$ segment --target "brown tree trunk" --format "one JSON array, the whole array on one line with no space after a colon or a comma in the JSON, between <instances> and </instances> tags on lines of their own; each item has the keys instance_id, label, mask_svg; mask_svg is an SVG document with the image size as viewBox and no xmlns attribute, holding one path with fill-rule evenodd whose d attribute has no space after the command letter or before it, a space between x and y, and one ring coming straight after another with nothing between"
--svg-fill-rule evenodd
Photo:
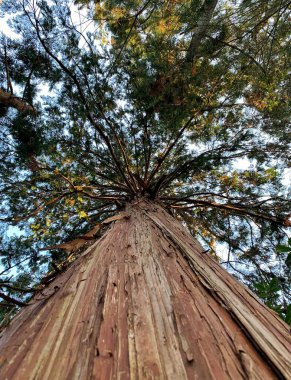
<instances>
[{"instance_id":1,"label":"brown tree trunk","mask_svg":"<svg viewBox=\"0 0 291 380\"><path fill-rule=\"evenodd\" d=\"M230 275L211 257L202 251L201 247L184 228L157 204L142 200L128 207L130 218L115 221L101 239L95 243L65 272L34 298L30 305L22 310L1 334L0 343L0 379L50 379L54 380L71 379L178 379L220 379L262 379L291 378L290 363L290 343L288 326L266 307L247 289Z\"/></svg>"}]
</instances>

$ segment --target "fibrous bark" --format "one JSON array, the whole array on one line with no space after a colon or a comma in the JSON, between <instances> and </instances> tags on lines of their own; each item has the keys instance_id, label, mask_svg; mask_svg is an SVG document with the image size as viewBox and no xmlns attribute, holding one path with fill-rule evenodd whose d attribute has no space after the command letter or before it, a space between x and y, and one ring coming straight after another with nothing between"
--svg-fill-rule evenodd
<instances>
[{"instance_id":1,"label":"fibrous bark","mask_svg":"<svg viewBox=\"0 0 291 380\"><path fill-rule=\"evenodd\" d=\"M290 344L288 326L266 307L247 289L230 275L209 255L203 252L201 247L179 223L157 204L146 200L141 200L128 206L128 218L116 220L105 234L95 243L67 270L31 301L31 305L22 310L6 329L0 335L0 379L102 379L237 379L263 379L290 378Z\"/></svg>"}]
</instances>

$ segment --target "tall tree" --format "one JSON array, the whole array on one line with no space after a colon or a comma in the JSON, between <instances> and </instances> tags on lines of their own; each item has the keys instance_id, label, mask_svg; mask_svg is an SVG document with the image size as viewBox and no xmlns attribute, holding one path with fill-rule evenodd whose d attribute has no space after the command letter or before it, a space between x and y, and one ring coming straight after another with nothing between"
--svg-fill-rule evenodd
<instances>
[{"instance_id":1,"label":"tall tree","mask_svg":"<svg viewBox=\"0 0 291 380\"><path fill-rule=\"evenodd\" d=\"M149 0L88 2L7 0L1 4L2 12L11 13L10 23L18 34L18 39L2 38L1 55L4 69L1 78L1 91L11 96L14 88L24 96L18 101L29 109L0 101L4 110L1 143L1 221L18 226L20 236L2 240L1 307L5 325L19 307L27 305L3 332L0 343L4 377L41 378L112 378L117 375L134 378L204 378L261 378L288 377L287 327L216 262L220 260L233 274L241 279L286 320L290 320L288 281L290 277L290 256L285 229L290 225L290 204L281 180L288 161L288 48L288 1L163 1ZM190 239L189 232L204 245ZM181 221L188 233L174 220ZM18 351L13 348L27 342Z\"/></svg>"},{"instance_id":2,"label":"tall tree","mask_svg":"<svg viewBox=\"0 0 291 380\"><path fill-rule=\"evenodd\" d=\"M0 349L2 361L1 374L3 378L72 379L112 379L116 378L129 379L191 379L195 378L208 379L262 379L287 378L290 373L290 359L288 347L289 332L287 326L277 316L256 300L252 294L224 271L216 261L202 251L198 243L160 206L151 201L138 200L131 204L99 241L85 251L66 272L59 276L46 288L34 297L32 304L21 312L2 335Z\"/></svg>"}]
</instances>

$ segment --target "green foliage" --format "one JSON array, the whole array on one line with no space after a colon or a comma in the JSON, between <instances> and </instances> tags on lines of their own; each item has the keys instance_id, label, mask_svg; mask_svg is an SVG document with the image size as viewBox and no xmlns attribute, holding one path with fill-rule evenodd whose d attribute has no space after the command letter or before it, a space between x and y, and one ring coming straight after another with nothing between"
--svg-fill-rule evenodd
<instances>
[{"instance_id":1,"label":"green foliage","mask_svg":"<svg viewBox=\"0 0 291 380\"><path fill-rule=\"evenodd\" d=\"M284 245L280 244L276 247L276 250L278 254L282 254L287 253L287 256L285 260L285 263L288 268L291 269L291 238L289 238L288 241L288 245Z\"/></svg>"},{"instance_id":2,"label":"green foliage","mask_svg":"<svg viewBox=\"0 0 291 380\"><path fill-rule=\"evenodd\" d=\"M257 294L265 303L269 307L279 314L279 316L289 324L291 324L291 304L282 304L281 293L282 295L282 288L280 282L281 278L274 277L270 282L262 281L253 285L255 289L254 289Z\"/></svg>"},{"instance_id":3,"label":"green foliage","mask_svg":"<svg viewBox=\"0 0 291 380\"><path fill-rule=\"evenodd\" d=\"M290 223L290 202L282 180L288 163L289 136L287 132L289 91L287 78L289 57L288 2L284 0L258 1L202 1L198 0L161 2L156 0L55 1L3 0L0 11L10 17L10 25L19 36L15 39L2 36L0 44L0 60L4 69L0 74L0 85L3 90L33 106L36 112L28 114L0 104L2 126L0 140L0 216L4 235L6 225L17 226L22 235L14 238L7 236L3 239L1 253L2 279L21 288L37 286L46 272L68 259L68 255L58 250L44 251L43 247L67 241L85 233L97 223L121 209L138 196L147 196L160 202L178 219L185 223L193 235L220 257L223 265L253 289L270 306L288 321L290 296L287 285L290 278L290 252L286 250L286 228ZM4 293L24 301L28 294L1 288ZM2 307L10 310L12 305Z\"/></svg>"}]
</instances>

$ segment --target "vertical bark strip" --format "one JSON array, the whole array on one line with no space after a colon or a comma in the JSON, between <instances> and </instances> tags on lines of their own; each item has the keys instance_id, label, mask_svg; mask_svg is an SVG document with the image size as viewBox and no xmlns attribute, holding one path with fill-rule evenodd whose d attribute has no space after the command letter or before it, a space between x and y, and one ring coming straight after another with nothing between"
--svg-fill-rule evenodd
<instances>
[{"instance_id":1,"label":"vertical bark strip","mask_svg":"<svg viewBox=\"0 0 291 380\"><path fill-rule=\"evenodd\" d=\"M93 245L64 273L34 298L31 305L22 310L0 335L0 379L27 379L83 379L118 380L135 379L220 379L286 379L291 377L290 364L290 350L291 346L288 328L275 314L258 301L254 295L230 275L200 247L180 224L169 215L157 204L142 200L128 207L130 218L115 221L102 238Z\"/></svg>"}]
</instances>

